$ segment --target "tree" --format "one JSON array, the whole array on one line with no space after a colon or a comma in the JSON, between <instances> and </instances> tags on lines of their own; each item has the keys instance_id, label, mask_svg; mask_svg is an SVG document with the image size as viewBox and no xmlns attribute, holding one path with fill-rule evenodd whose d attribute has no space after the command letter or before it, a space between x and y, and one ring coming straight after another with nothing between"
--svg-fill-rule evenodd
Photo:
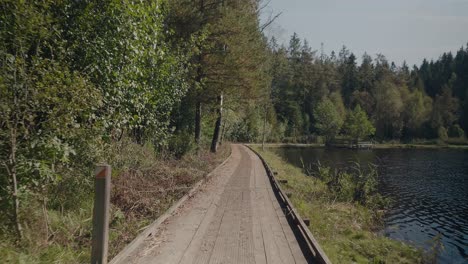
<instances>
[{"instance_id":1,"label":"tree","mask_svg":"<svg viewBox=\"0 0 468 264\"><path fill-rule=\"evenodd\" d=\"M362 62L358 70L357 76L358 88L361 91L365 91L370 92L372 89L374 85L374 67L372 63L372 58L366 52L362 57Z\"/></svg>"},{"instance_id":2,"label":"tree","mask_svg":"<svg viewBox=\"0 0 468 264\"><path fill-rule=\"evenodd\" d=\"M33 197L46 206L48 190L63 179L62 175L70 169L76 156L87 156L81 151L94 142L102 132L96 124L95 109L102 107L102 95L82 73L71 70L67 62L67 52L62 37L63 32L59 25L59 18L54 15L55 5L47 1L39 3L4 1L0 4L2 27L0 34L0 183L0 208L6 213L0 217L1 223L10 222L16 232L18 242L22 239L21 212L28 197ZM93 154L88 154L86 161L92 160ZM5 221L4 217L10 218Z\"/></svg>"},{"instance_id":3,"label":"tree","mask_svg":"<svg viewBox=\"0 0 468 264\"><path fill-rule=\"evenodd\" d=\"M315 126L321 135L325 136L327 142L329 142L335 138L335 137L340 131L343 124L344 118L337 110L337 109L331 100L327 98L323 98L321 102L317 105L314 111Z\"/></svg>"},{"instance_id":4,"label":"tree","mask_svg":"<svg viewBox=\"0 0 468 264\"><path fill-rule=\"evenodd\" d=\"M344 61L342 65L340 65L340 71L342 78L342 82L341 84L343 97L344 95L346 105L350 106L350 98L353 93L358 87L358 70L356 64L356 59L355 55L351 53L348 57L344 58Z\"/></svg>"},{"instance_id":5,"label":"tree","mask_svg":"<svg viewBox=\"0 0 468 264\"><path fill-rule=\"evenodd\" d=\"M457 119L457 115L459 104L458 100L452 96L450 87L446 85L443 89L441 94L436 96L434 102L432 114L431 119L431 125L434 129L438 129L440 127L444 127L446 128L451 126Z\"/></svg>"},{"instance_id":6,"label":"tree","mask_svg":"<svg viewBox=\"0 0 468 264\"><path fill-rule=\"evenodd\" d=\"M353 110L349 112L343 126L343 129L345 133L355 140L358 141L374 134L375 132L375 128L369 120L368 115L364 112L358 104Z\"/></svg>"},{"instance_id":7,"label":"tree","mask_svg":"<svg viewBox=\"0 0 468 264\"><path fill-rule=\"evenodd\" d=\"M417 137L436 138L438 127L450 128L455 122L463 129L468 130L468 49L462 47L455 57L449 52L444 54L436 61L424 60L418 69L417 65L411 68L404 61L400 68L394 63L387 60L383 54L377 54L374 60L368 55L364 53L361 65L357 67L356 58L345 46L337 54L333 51L329 57L323 53L323 46L319 58L309 47L306 40L302 41L295 33L290 40L288 48L280 47L275 43L270 47L273 62L272 79L272 93L276 99L274 105L280 123L286 124L286 135L296 137L324 131L319 131L316 116L317 105L327 96L337 108L339 113L344 108L353 109L358 105L369 117L376 129L376 137L383 139L411 139ZM344 102L345 107L341 107L340 101Z\"/></svg>"},{"instance_id":8,"label":"tree","mask_svg":"<svg viewBox=\"0 0 468 264\"><path fill-rule=\"evenodd\" d=\"M268 59L265 39L261 32L261 28L258 17L257 2L248 0L237 1L205 0L194 1L182 0L176 0L171 3L172 12L170 18L170 24L175 25L177 42L181 43L186 41L190 42L194 38L200 40L195 44L187 77L191 86L188 96L193 98L186 102L193 102L195 110L194 125L195 140L199 144L201 135L202 105L208 108L215 108L216 119L211 140L211 150L215 152L219 143L223 112L221 102L231 108L242 107L250 98L267 98L265 91L270 81L268 73Z\"/></svg>"},{"instance_id":9,"label":"tree","mask_svg":"<svg viewBox=\"0 0 468 264\"><path fill-rule=\"evenodd\" d=\"M404 103L402 98L402 94L399 87L398 87L390 80L386 79L376 83L374 94L376 105L372 117L375 121L376 131L376 135L380 138L386 138L397 139L401 136L403 125L402 113L404 108Z\"/></svg>"},{"instance_id":10,"label":"tree","mask_svg":"<svg viewBox=\"0 0 468 264\"><path fill-rule=\"evenodd\" d=\"M47 199L58 189L58 184L69 183L60 194L78 197L75 193L89 187L89 171L95 161L107 159L99 149L126 133L139 143L149 140L156 145L163 145L170 132L169 121L173 108L185 93L187 85L184 77L187 63L184 53L168 44L169 32L164 23L165 14L160 1L146 2L122 1L6 1L1 1L0 61L0 185L5 187L0 189L0 207L7 213L0 218L8 217L17 234L18 240L21 239L21 209L26 208L27 198L41 201L46 214ZM76 174L77 170L83 172L79 178Z\"/></svg>"},{"instance_id":11,"label":"tree","mask_svg":"<svg viewBox=\"0 0 468 264\"><path fill-rule=\"evenodd\" d=\"M212 68L207 76L206 82L208 91L211 96L216 96L217 120L214 126L214 130L211 147L211 152L216 152L217 146L219 142L219 133L222 121L222 102L221 98L225 98L226 103L234 102L230 107L242 106L245 101L252 100L269 99L269 94L267 89L271 80L268 74L269 68L269 63L267 55L267 43L260 30L259 21L257 15L256 2L248 0L240 1L225 1L220 9L221 11L221 18L218 24L214 25L211 31L219 35L214 41L214 45L220 50L207 56L207 61Z\"/></svg>"},{"instance_id":12,"label":"tree","mask_svg":"<svg viewBox=\"0 0 468 264\"><path fill-rule=\"evenodd\" d=\"M423 135L420 130L423 124L430 120L432 109L432 99L423 92L425 91L416 89L412 92L406 95L404 109L402 113L405 127L407 131L410 135L406 136L414 136Z\"/></svg>"}]
</instances>

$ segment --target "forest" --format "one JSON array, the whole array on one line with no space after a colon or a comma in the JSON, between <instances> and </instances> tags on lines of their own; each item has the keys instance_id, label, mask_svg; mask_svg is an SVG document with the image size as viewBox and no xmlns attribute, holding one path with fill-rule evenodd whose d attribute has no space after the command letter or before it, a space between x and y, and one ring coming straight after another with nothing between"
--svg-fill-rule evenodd
<instances>
[{"instance_id":1,"label":"forest","mask_svg":"<svg viewBox=\"0 0 468 264\"><path fill-rule=\"evenodd\" d=\"M439 143L462 144L468 129L468 47L462 47L455 53L444 53L435 61L423 61L420 66L396 65L380 54L363 56L361 61L345 47L337 53L326 54L312 50L307 41L294 34L288 46L278 44L274 38L269 39L264 32L274 19L263 23L259 19L267 3L257 0L193 0L118 1L114 0L58 1L54 0L34 1L1 0L0 5L0 184L0 255L11 260L37 258L67 263L67 257L88 259L88 250L94 164L105 161L112 165L117 181L129 173L145 171L148 163L183 159L188 156L195 160L219 151L223 141L240 142L329 142L338 137L407 142L432 140ZM127 207L115 204L114 221L126 217ZM122 196L115 196L113 202L122 201Z\"/></svg>"},{"instance_id":2,"label":"forest","mask_svg":"<svg viewBox=\"0 0 468 264\"><path fill-rule=\"evenodd\" d=\"M291 37L288 47L278 45L273 38L269 43L272 65L271 101L274 106L278 133L277 140L307 141L313 135L320 135L329 140L341 134L352 138L372 138L377 141L397 141L408 142L438 139L444 141L451 138L463 139L468 126L468 103L466 99L468 90L468 47L461 47L454 56L451 52L444 53L435 61L424 60L420 66L409 67L405 62L400 66L388 61L383 54L376 54L374 58L367 54L363 55L360 63L355 55L344 46L338 53L333 52L329 55L311 50L306 39L302 41L296 34ZM448 140L454 144L458 140Z\"/></svg>"}]
</instances>

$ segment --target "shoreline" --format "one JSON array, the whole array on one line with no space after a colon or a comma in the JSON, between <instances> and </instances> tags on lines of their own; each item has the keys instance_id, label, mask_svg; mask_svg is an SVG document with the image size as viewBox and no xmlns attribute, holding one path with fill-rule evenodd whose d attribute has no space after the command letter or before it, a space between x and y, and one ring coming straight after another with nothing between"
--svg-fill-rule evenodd
<instances>
[{"instance_id":1,"label":"shoreline","mask_svg":"<svg viewBox=\"0 0 468 264\"><path fill-rule=\"evenodd\" d=\"M422 251L409 244L382 236L379 231L381 224L378 213L357 203L335 201L327 187L323 182L313 177L308 176L299 168L287 162L271 151L261 151L261 144L253 146L275 172L278 180L286 180L279 183L286 192L293 194L290 199L302 218L310 220L310 230L332 262L333 263L368 263L370 259L375 262L394 263L420 263L422 259Z\"/></svg>"},{"instance_id":2,"label":"shoreline","mask_svg":"<svg viewBox=\"0 0 468 264\"><path fill-rule=\"evenodd\" d=\"M446 144L448 145L424 144L411 144L399 143L395 144L385 143L378 143L373 145L372 149L468 149L468 145L452 145ZM303 143L266 143L264 147L275 148L326 148L325 144L319 144L313 143L309 144ZM247 145L255 147L261 147L262 143L246 143Z\"/></svg>"}]
</instances>

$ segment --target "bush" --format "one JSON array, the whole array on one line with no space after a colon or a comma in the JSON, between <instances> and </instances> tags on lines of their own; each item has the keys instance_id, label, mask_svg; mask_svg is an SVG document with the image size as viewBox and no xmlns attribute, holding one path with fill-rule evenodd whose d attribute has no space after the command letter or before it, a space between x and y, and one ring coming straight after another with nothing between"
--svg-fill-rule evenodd
<instances>
[{"instance_id":1,"label":"bush","mask_svg":"<svg viewBox=\"0 0 468 264\"><path fill-rule=\"evenodd\" d=\"M454 125L449 128L448 135L451 138L464 138L465 136L465 134L462 128L457 124L455 125Z\"/></svg>"},{"instance_id":2,"label":"bush","mask_svg":"<svg viewBox=\"0 0 468 264\"><path fill-rule=\"evenodd\" d=\"M176 158L180 159L182 156L191 151L195 148L194 139L193 141L192 135L186 132L182 132L172 136L169 140L168 149Z\"/></svg>"},{"instance_id":3,"label":"bush","mask_svg":"<svg viewBox=\"0 0 468 264\"><path fill-rule=\"evenodd\" d=\"M448 139L447 130L447 129L443 127L439 127L438 130L438 137L439 139L444 141Z\"/></svg>"}]
</instances>

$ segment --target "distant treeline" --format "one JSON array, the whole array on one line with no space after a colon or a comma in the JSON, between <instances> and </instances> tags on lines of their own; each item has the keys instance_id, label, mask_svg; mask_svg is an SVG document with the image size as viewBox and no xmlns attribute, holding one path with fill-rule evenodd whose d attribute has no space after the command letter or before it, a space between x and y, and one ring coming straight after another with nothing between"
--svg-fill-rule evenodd
<instances>
[{"instance_id":1,"label":"distant treeline","mask_svg":"<svg viewBox=\"0 0 468 264\"><path fill-rule=\"evenodd\" d=\"M363 55L360 66L355 55L344 46L337 54L333 52L329 55L312 50L306 41L301 41L296 33L291 38L288 47L278 45L274 38L270 42L272 60L271 75L272 73L271 98L277 118L274 138L301 138L314 134L332 138L340 134L348 135L347 121L350 111L358 106L365 111L375 130L367 128L367 135L379 140L398 140L407 141L415 139L432 139L439 138L444 140L448 137L464 138L464 131L468 131L468 46L460 48L455 55L445 52L436 62L424 60L422 64L411 68L404 62L400 67L389 61L383 55L377 54L374 58L367 54ZM326 109L328 113L322 113Z\"/></svg>"}]
</instances>

